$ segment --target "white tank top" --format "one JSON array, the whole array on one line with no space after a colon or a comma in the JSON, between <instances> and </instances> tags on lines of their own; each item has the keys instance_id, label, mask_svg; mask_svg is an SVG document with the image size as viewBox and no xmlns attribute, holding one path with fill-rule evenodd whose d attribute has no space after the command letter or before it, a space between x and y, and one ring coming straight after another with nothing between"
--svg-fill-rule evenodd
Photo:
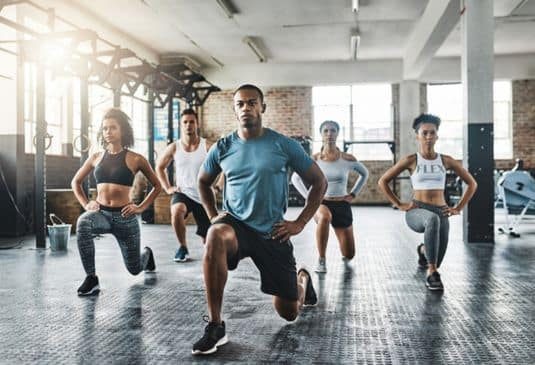
<instances>
[{"instance_id":1,"label":"white tank top","mask_svg":"<svg viewBox=\"0 0 535 365\"><path fill-rule=\"evenodd\" d=\"M191 152L184 151L183 146L180 140L176 141L176 151L174 155L175 175L176 184L180 191L196 202L201 203L197 185L197 178L199 170L207 155L206 141L201 137L199 144L196 150Z\"/></svg>"},{"instance_id":2,"label":"white tank top","mask_svg":"<svg viewBox=\"0 0 535 365\"><path fill-rule=\"evenodd\" d=\"M445 189L446 171L442 161L441 155L437 153L435 160L425 160L418 152L417 154L416 168L411 176L410 176L412 184L413 190L441 190Z\"/></svg>"}]
</instances>

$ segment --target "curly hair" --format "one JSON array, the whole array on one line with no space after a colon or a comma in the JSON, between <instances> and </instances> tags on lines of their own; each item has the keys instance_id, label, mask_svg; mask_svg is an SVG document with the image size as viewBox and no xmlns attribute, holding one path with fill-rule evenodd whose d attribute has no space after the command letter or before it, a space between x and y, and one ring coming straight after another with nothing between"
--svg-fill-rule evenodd
<instances>
[{"instance_id":1,"label":"curly hair","mask_svg":"<svg viewBox=\"0 0 535 365\"><path fill-rule=\"evenodd\" d=\"M414 119L412 127L417 134L419 128L421 124L426 123L434 124L438 130L439 127L441 123L441 119L437 116L431 114L427 114L421 113L418 117Z\"/></svg>"},{"instance_id":2,"label":"curly hair","mask_svg":"<svg viewBox=\"0 0 535 365\"><path fill-rule=\"evenodd\" d=\"M103 121L107 119L114 119L119 125L121 133L121 144L123 148L128 148L133 146L134 142L133 129L130 123L130 118L128 115L118 108L111 108L107 110L102 118L101 126L98 132L97 139L103 148L107 147L108 143L104 140L102 131L103 125Z\"/></svg>"}]
</instances>

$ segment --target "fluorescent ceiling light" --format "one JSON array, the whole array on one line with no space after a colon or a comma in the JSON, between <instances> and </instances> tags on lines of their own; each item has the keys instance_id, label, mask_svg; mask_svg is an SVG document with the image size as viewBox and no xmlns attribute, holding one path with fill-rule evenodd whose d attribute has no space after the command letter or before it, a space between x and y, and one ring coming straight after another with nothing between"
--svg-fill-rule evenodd
<instances>
[{"instance_id":1,"label":"fluorescent ceiling light","mask_svg":"<svg viewBox=\"0 0 535 365\"><path fill-rule=\"evenodd\" d=\"M233 18L234 14L237 14L238 12L235 7L231 4L230 0L216 0L217 3L221 8L224 12L228 18Z\"/></svg>"},{"instance_id":2,"label":"fluorescent ceiling light","mask_svg":"<svg viewBox=\"0 0 535 365\"><path fill-rule=\"evenodd\" d=\"M243 42L249 46L249 47L257 57L260 62L265 62L268 60L265 56L260 50L257 45L251 37L247 36L242 39Z\"/></svg>"},{"instance_id":3,"label":"fluorescent ceiling light","mask_svg":"<svg viewBox=\"0 0 535 365\"><path fill-rule=\"evenodd\" d=\"M360 41L360 35L357 33L355 33L351 35L350 40L350 46L351 58L354 60L358 59L357 58L358 49Z\"/></svg>"},{"instance_id":4,"label":"fluorescent ceiling light","mask_svg":"<svg viewBox=\"0 0 535 365\"><path fill-rule=\"evenodd\" d=\"M359 0L352 0L352 12L357 13L358 13L359 9Z\"/></svg>"}]
</instances>

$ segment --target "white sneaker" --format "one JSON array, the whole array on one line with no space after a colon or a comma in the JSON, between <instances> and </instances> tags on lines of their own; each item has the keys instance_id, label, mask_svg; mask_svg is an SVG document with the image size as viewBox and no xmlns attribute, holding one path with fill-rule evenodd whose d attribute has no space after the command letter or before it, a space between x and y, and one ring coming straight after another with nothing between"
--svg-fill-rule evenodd
<instances>
[{"instance_id":1,"label":"white sneaker","mask_svg":"<svg viewBox=\"0 0 535 365\"><path fill-rule=\"evenodd\" d=\"M326 263L326 259L324 258L319 258L318 263L316 267L315 272L320 273L326 273L327 271Z\"/></svg>"},{"instance_id":2,"label":"white sneaker","mask_svg":"<svg viewBox=\"0 0 535 365\"><path fill-rule=\"evenodd\" d=\"M345 269L346 269L350 268L351 264L351 259L345 258L347 257L342 257L343 264Z\"/></svg>"}]
</instances>

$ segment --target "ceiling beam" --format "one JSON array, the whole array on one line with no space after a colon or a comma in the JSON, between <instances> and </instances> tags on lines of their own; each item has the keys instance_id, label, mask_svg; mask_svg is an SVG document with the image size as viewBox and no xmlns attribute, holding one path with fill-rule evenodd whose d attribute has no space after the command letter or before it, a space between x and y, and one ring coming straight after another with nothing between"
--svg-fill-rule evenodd
<instances>
[{"instance_id":1,"label":"ceiling beam","mask_svg":"<svg viewBox=\"0 0 535 365\"><path fill-rule=\"evenodd\" d=\"M411 34L405 51L405 55L403 59L403 78L407 80L417 80L420 76L432 58L457 24L460 18L460 0L430 0L423 14L415 26Z\"/></svg>"},{"instance_id":2,"label":"ceiling beam","mask_svg":"<svg viewBox=\"0 0 535 365\"><path fill-rule=\"evenodd\" d=\"M514 11L522 7L527 1L525 0L503 0L499 1L495 1L494 4L494 17L502 17L512 15Z\"/></svg>"}]
</instances>

